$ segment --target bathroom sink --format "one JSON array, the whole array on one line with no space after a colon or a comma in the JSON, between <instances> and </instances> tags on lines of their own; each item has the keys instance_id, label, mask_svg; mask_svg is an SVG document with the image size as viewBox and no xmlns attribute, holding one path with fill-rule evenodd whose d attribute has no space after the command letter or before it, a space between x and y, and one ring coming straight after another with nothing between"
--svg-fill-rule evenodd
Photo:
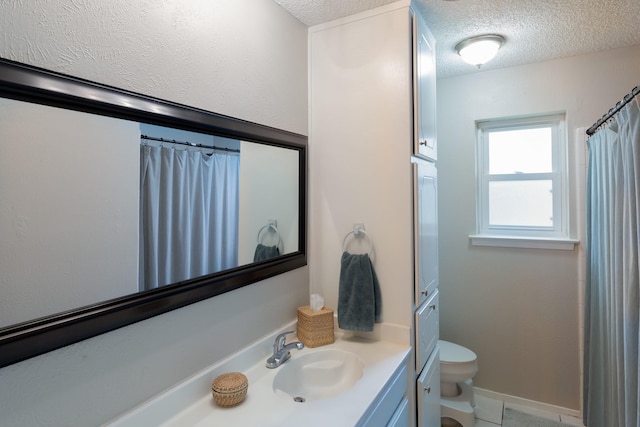
<instances>
[{"instance_id":1,"label":"bathroom sink","mask_svg":"<svg viewBox=\"0 0 640 427\"><path fill-rule=\"evenodd\" d=\"M281 366L273 381L273 388L275 393L284 392L295 400L301 402L305 401L325 399L337 396L355 385L363 375L364 364L356 354L336 349L328 349L326 350L319 350L307 353L300 353Z\"/></svg>"}]
</instances>

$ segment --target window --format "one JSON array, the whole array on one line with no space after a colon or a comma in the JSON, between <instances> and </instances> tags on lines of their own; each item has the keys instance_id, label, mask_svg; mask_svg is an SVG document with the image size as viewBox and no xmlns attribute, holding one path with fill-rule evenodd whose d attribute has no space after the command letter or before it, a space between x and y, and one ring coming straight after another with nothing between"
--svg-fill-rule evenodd
<instances>
[{"instance_id":1,"label":"window","mask_svg":"<svg viewBox=\"0 0 640 427\"><path fill-rule=\"evenodd\" d=\"M505 246L504 242L499 244L487 242L487 238L517 240L521 242L547 240L567 240L569 236L568 229L568 199L566 153L567 149L564 114L512 119L489 120L477 122L477 214L478 234L472 237L473 243ZM520 246L520 244L509 244L506 246Z\"/></svg>"}]
</instances>

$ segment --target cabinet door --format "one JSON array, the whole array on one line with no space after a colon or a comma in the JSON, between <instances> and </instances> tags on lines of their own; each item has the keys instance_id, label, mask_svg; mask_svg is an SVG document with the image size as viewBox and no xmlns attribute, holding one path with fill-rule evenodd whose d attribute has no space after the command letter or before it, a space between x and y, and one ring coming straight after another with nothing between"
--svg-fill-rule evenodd
<instances>
[{"instance_id":1,"label":"cabinet door","mask_svg":"<svg viewBox=\"0 0 640 427\"><path fill-rule=\"evenodd\" d=\"M439 350L437 346L422 373L417 380L417 397L418 427L439 427L441 424L440 399L440 369Z\"/></svg>"},{"instance_id":2,"label":"cabinet door","mask_svg":"<svg viewBox=\"0 0 640 427\"><path fill-rule=\"evenodd\" d=\"M416 234L415 247L415 276L417 281L415 285L415 305L419 306L434 293L438 286L439 279L438 260L438 233L437 202L437 170L431 162L414 159L415 164L414 169L416 185L415 204L416 208L414 213Z\"/></svg>"},{"instance_id":3,"label":"cabinet door","mask_svg":"<svg viewBox=\"0 0 640 427\"><path fill-rule=\"evenodd\" d=\"M436 161L437 157L436 114L436 77L435 54L435 41L419 14L415 13L414 18L414 95L414 116L416 131L414 153Z\"/></svg>"}]
</instances>

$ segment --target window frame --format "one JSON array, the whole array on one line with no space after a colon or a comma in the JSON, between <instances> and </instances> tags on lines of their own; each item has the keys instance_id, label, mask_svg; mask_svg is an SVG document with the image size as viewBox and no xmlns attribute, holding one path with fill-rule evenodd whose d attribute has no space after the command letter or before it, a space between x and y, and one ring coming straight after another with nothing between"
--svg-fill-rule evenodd
<instances>
[{"instance_id":1,"label":"window frame","mask_svg":"<svg viewBox=\"0 0 640 427\"><path fill-rule=\"evenodd\" d=\"M532 116L490 119L476 121L476 211L477 235L470 236L474 245L547 248L541 241L566 243L575 241L569 238L569 202L568 143L566 127L566 114L561 112ZM552 180L553 225L549 227L535 226L492 225L489 222L489 186L491 182L502 181L506 182L525 181L531 180ZM531 129L551 127L552 172L533 173L489 174L489 135L493 132ZM573 243L568 247L560 249L573 249Z\"/></svg>"}]
</instances>

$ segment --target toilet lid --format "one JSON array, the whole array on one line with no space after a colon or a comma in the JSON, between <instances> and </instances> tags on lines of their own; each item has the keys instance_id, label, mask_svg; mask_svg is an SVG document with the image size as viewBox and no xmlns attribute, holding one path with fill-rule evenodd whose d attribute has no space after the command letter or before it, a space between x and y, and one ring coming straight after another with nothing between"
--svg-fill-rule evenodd
<instances>
[{"instance_id":1,"label":"toilet lid","mask_svg":"<svg viewBox=\"0 0 640 427\"><path fill-rule=\"evenodd\" d=\"M467 363L476 361L477 357L474 352L460 345L445 341L439 340L438 342L440 350L440 359L441 363Z\"/></svg>"}]
</instances>

